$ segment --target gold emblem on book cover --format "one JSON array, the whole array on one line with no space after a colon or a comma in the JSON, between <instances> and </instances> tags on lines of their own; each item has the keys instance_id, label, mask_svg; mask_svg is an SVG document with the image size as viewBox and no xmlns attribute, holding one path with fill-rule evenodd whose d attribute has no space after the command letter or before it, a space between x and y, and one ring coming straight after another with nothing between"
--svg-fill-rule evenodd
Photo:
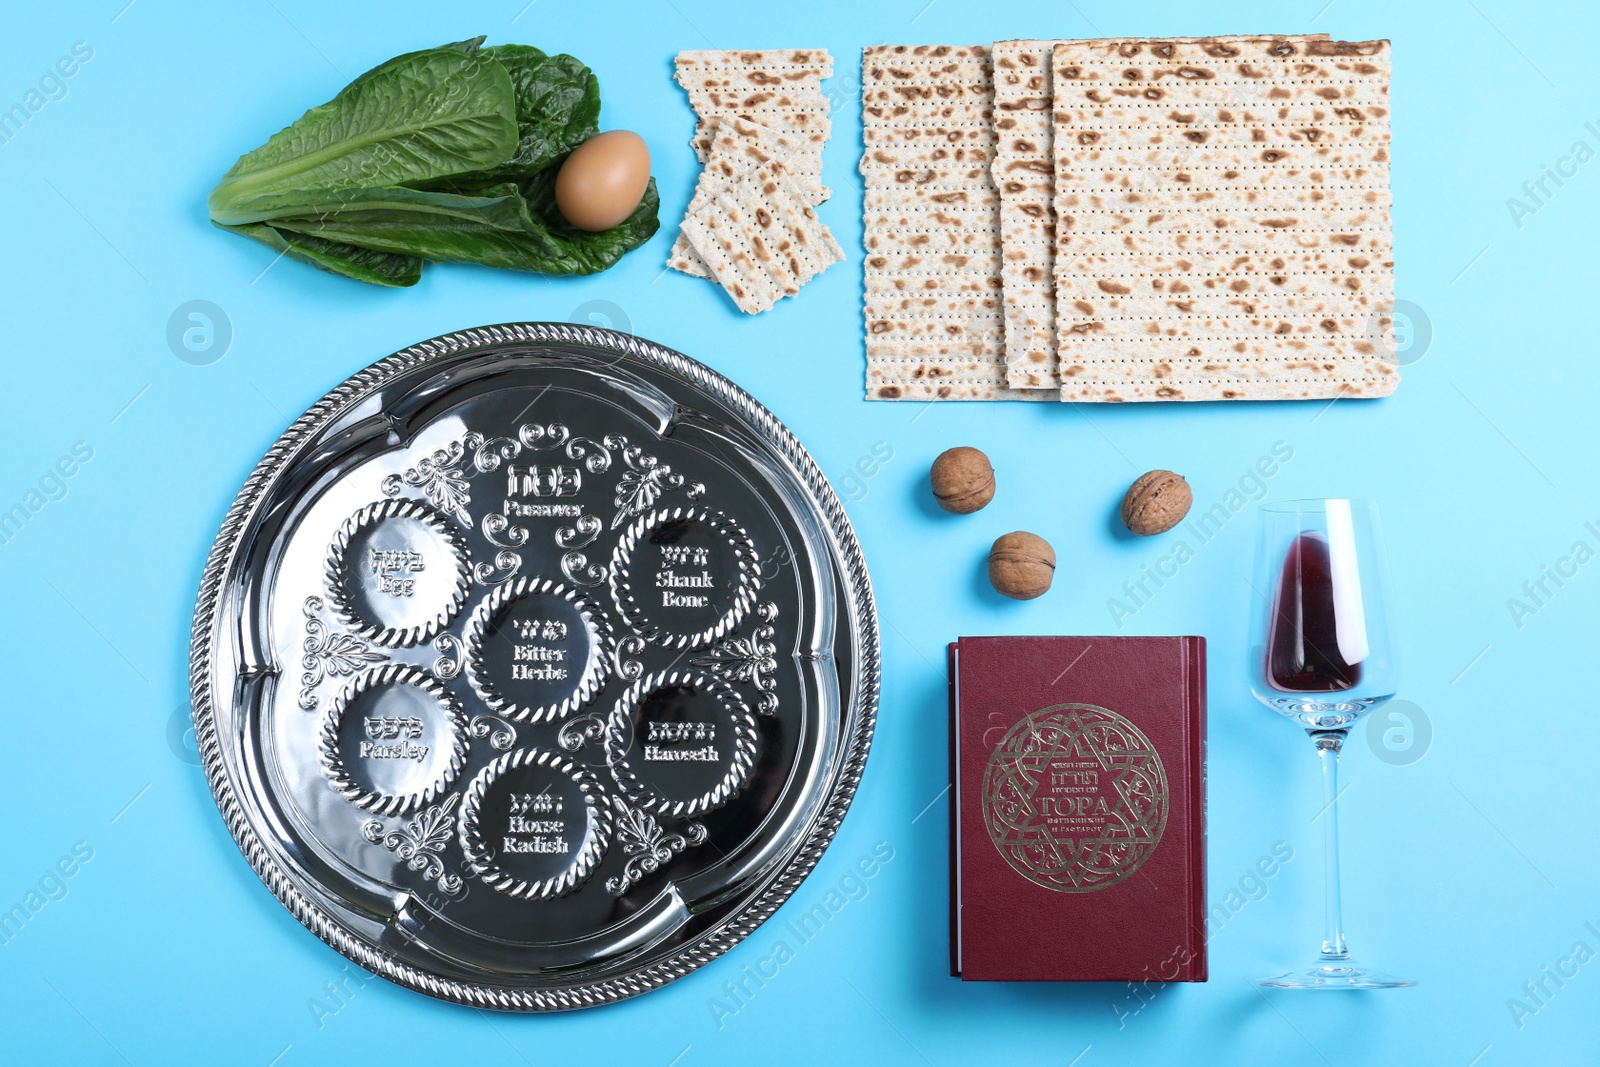
<instances>
[{"instance_id":1,"label":"gold emblem on book cover","mask_svg":"<svg viewBox=\"0 0 1600 1067\"><path fill-rule=\"evenodd\" d=\"M995 845L1010 866L1033 883L1058 892L1088 892L1108 888L1131 876L1156 850L1167 822L1170 792L1166 773L1155 747L1141 730L1124 716L1096 705L1067 703L1036 710L1010 728L988 759L983 781L984 821Z\"/></svg>"}]
</instances>

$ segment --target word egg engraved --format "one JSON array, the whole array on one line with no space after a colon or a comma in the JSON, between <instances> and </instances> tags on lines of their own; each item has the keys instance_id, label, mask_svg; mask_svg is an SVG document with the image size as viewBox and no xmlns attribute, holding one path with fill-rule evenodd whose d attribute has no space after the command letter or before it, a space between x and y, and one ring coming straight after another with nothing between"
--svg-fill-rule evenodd
<instances>
[{"instance_id":1,"label":"word egg engraved","mask_svg":"<svg viewBox=\"0 0 1600 1067\"><path fill-rule=\"evenodd\" d=\"M329 549L325 567L325 582L330 604L343 625L381 646L403 647L431 640L452 622L465 604L468 587L469 561L465 538L450 515L418 500L392 498L367 505L344 522Z\"/></svg>"},{"instance_id":2,"label":"word egg engraved","mask_svg":"<svg viewBox=\"0 0 1600 1067\"><path fill-rule=\"evenodd\" d=\"M425 562L421 552L411 549L380 549L369 545L368 550L370 572L379 581L379 591L392 596L412 596L415 590L415 579L409 576L425 570Z\"/></svg>"}]
</instances>

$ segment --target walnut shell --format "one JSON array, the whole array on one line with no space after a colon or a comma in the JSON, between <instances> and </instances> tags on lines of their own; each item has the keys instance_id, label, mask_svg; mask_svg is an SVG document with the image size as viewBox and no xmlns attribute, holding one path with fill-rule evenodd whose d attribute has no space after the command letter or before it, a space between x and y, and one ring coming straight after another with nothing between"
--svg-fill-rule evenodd
<instances>
[{"instance_id":1,"label":"walnut shell","mask_svg":"<svg viewBox=\"0 0 1600 1067\"><path fill-rule=\"evenodd\" d=\"M941 453L934 462L930 474L930 480L936 500L943 509L957 514L969 514L982 508L992 500L995 490L994 471L987 456L980 449L964 446L958 446Z\"/></svg>"},{"instance_id":2,"label":"walnut shell","mask_svg":"<svg viewBox=\"0 0 1600 1067\"><path fill-rule=\"evenodd\" d=\"M1037 535L1022 530L1003 535L994 542L988 558L988 573L990 581L997 592L1014 599L1025 600L1039 597L1051 587L1057 558L1049 543Z\"/></svg>"},{"instance_id":3,"label":"walnut shell","mask_svg":"<svg viewBox=\"0 0 1600 1067\"><path fill-rule=\"evenodd\" d=\"M1166 470L1153 470L1139 477L1128 490L1122 502L1121 517L1124 524L1131 533L1141 536L1150 536L1167 532L1183 521L1192 504L1192 491L1185 479L1176 473Z\"/></svg>"}]
</instances>

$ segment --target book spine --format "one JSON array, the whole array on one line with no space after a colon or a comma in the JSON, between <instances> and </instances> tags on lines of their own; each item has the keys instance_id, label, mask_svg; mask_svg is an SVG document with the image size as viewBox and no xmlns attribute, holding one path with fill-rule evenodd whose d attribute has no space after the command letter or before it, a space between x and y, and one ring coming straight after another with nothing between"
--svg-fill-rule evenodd
<instances>
[{"instance_id":1,"label":"book spine","mask_svg":"<svg viewBox=\"0 0 1600 1067\"><path fill-rule=\"evenodd\" d=\"M958 699L958 644L953 642L947 646L948 714L949 725L948 754L949 798L949 866L950 870L949 891L950 975L960 977L959 911L960 903L960 885L959 852L957 842L959 832L957 794L959 788L957 763Z\"/></svg>"},{"instance_id":2,"label":"book spine","mask_svg":"<svg viewBox=\"0 0 1600 1067\"><path fill-rule=\"evenodd\" d=\"M1206 817L1208 784L1207 749L1207 702L1206 645L1204 637L1191 637L1184 640L1187 662L1187 718L1189 726L1189 772L1193 794L1192 818L1189 837L1191 851L1190 874L1190 927L1194 940L1188 981L1205 982L1208 978L1206 859L1208 850Z\"/></svg>"}]
</instances>

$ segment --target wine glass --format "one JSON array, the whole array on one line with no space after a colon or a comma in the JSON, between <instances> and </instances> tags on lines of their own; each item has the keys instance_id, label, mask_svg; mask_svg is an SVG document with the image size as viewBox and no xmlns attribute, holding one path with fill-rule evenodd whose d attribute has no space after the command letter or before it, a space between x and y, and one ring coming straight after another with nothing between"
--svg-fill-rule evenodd
<instances>
[{"instance_id":1,"label":"wine glass","mask_svg":"<svg viewBox=\"0 0 1600 1067\"><path fill-rule=\"evenodd\" d=\"M1395 695L1400 677L1387 608L1387 581L1377 505L1343 498L1265 504L1260 509L1255 558L1255 595L1250 644L1252 692L1264 704L1305 728L1315 744L1322 770L1324 796L1325 932L1319 957L1311 967L1260 980L1261 986L1296 989L1373 989L1409 986L1416 983L1365 967L1352 958L1342 928L1337 816L1337 767L1343 743L1354 722Z\"/></svg>"}]
</instances>

